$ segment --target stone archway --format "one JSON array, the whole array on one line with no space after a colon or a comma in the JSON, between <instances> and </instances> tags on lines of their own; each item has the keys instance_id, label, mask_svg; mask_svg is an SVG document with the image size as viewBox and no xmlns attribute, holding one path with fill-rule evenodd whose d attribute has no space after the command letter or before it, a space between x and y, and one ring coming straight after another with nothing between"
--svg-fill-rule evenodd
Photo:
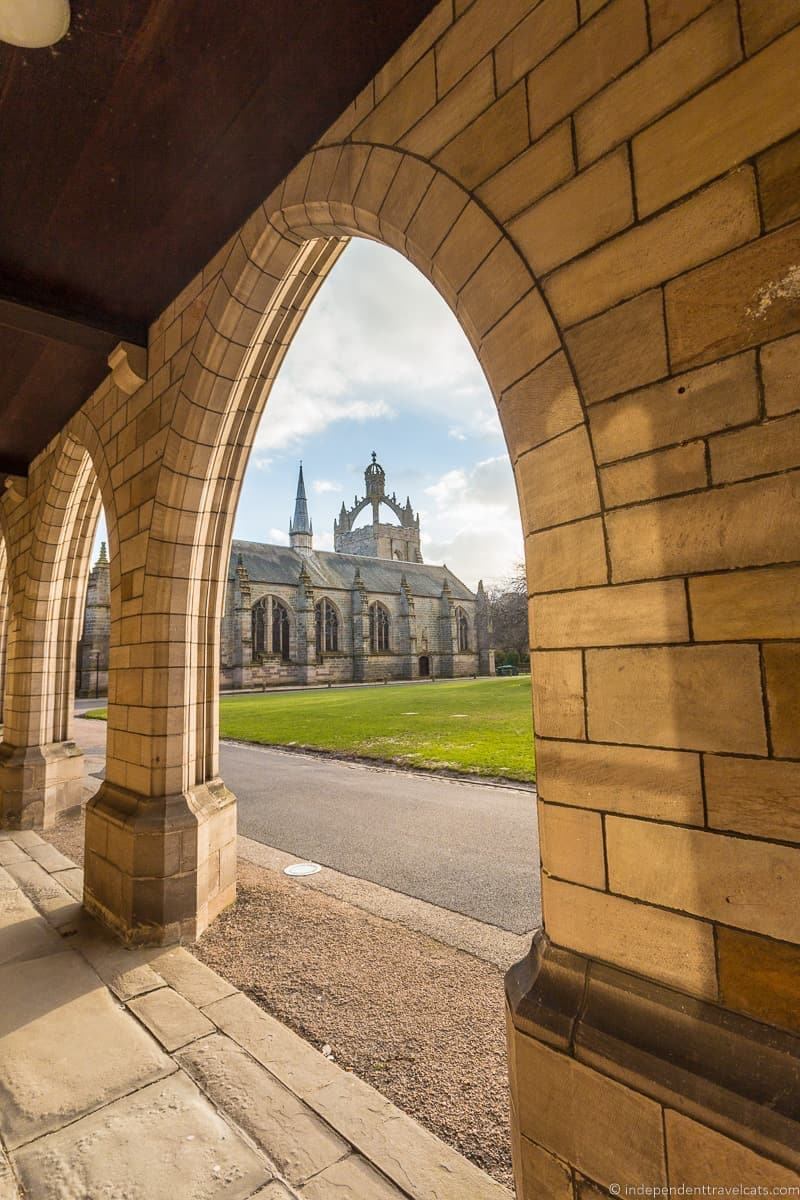
<instances>
[{"instance_id":1,"label":"stone archway","mask_svg":"<svg viewBox=\"0 0 800 1200\"><path fill-rule=\"evenodd\" d=\"M350 236L378 239L403 254L421 270L453 309L484 368L497 404L516 475L532 570L547 575L548 539L535 536L538 530L581 519L589 538L603 541L600 497L585 414L557 329L531 271L504 231L459 184L418 157L379 147L350 144L325 148L310 154L238 234L210 297L193 345L166 457L177 461L188 456L207 471L196 508L209 513L196 540L203 554L192 573L209 581L207 628L215 638L222 601L221 580L232 531L232 513L254 436L276 374L305 311ZM538 445L546 444L549 469L562 457L575 486L537 506L531 488ZM198 680L198 715L193 728L206 730L204 745L213 746L215 714L205 698L216 691ZM210 447L190 444L180 430L201 427L216 439ZM602 576L593 558L587 574L575 573L574 583L608 582L604 554ZM534 420L527 420L531 395L536 397ZM208 672L216 673L216 654L209 654ZM203 644L203 634L197 629L194 642Z\"/></svg>"},{"instance_id":2,"label":"stone archway","mask_svg":"<svg viewBox=\"0 0 800 1200\"><path fill-rule=\"evenodd\" d=\"M69 433L56 441L40 480L35 531L23 560L17 562L18 573L9 590L5 664L3 741L0 747L0 768L2 772L3 824L48 826L61 810L78 802L82 791L83 763L81 751L72 740L71 725L74 699L76 654L88 576L90 551L101 507L101 490L89 452ZM13 532L15 524L14 495L6 497L5 525Z\"/></svg>"}]
</instances>

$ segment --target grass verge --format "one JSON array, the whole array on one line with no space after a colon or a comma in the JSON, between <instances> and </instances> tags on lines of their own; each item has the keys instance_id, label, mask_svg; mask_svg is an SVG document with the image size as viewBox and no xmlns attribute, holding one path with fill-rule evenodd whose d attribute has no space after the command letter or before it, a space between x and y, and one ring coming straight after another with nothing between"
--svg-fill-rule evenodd
<instances>
[{"instance_id":1,"label":"grass verge","mask_svg":"<svg viewBox=\"0 0 800 1200\"><path fill-rule=\"evenodd\" d=\"M530 680L525 677L434 682L408 686L298 691L223 697L220 702L220 736L224 738L378 760L404 766L531 783L535 779ZM99 708L81 715L103 719L107 710Z\"/></svg>"}]
</instances>

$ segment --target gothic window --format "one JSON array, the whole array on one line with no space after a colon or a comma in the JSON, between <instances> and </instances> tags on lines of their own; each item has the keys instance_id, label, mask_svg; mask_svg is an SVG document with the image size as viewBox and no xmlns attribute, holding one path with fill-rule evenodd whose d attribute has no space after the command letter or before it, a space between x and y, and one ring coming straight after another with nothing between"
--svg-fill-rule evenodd
<instances>
[{"instance_id":1,"label":"gothic window","mask_svg":"<svg viewBox=\"0 0 800 1200\"><path fill-rule=\"evenodd\" d=\"M386 608L381 604L376 602L371 605L369 611L369 631L370 649L373 653L387 652L389 648L390 617Z\"/></svg>"},{"instance_id":2,"label":"gothic window","mask_svg":"<svg viewBox=\"0 0 800 1200\"><path fill-rule=\"evenodd\" d=\"M464 652L469 650L469 625L467 616L463 608L456 608L456 616L458 647L459 652Z\"/></svg>"},{"instance_id":3,"label":"gothic window","mask_svg":"<svg viewBox=\"0 0 800 1200\"><path fill-rule=\"evenodd\" d=\"M254 661L263 655L272 652L287 661L290 656L290 630L288 610L285 604L275 597L263 597L251 609L252 655Z\"/></svg>"},{"instance_id":4,"label":"gothic window","mask_svg":"<svg viewBox=\"0 0 800 1200\"><path fill-rule=\"evenodd\" d=\"M289 618L286 606L278 600L273 600L272 630L272 652L280 655L281 659L288 660L290 656L289 639Z\"/></svg>"},{"instance_id":5,"label":"gothic window","mask_svg":"<svg viewBox=\"0 0 800 1200\"><path fill-rule=\"evenodd\" d=\"M339 619L335 607L328 599L324 598L315 605L315 619L316 651L318 658L325 652L338 651L339 631Z\"/></svg>"},{"instance_id":6,"label":"gothic window","mask_svg":"<svg viewBox=\"0 0 800 1200\"><path fill-rule=\"evenodd\" d=\"M266 652L266 598L263 598L254 605L251 611L252 643L252 654L253 658Z\"/></svg>"}]
</instances>

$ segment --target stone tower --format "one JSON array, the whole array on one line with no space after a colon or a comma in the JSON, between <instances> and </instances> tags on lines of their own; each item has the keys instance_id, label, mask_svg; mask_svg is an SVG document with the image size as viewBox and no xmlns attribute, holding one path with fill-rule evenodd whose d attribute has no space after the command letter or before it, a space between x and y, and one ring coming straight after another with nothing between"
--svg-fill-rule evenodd
<instances>
[{"instance_id":1,"label":"stone tower","mask_svg":"<svg viewBox=\"0 0 800 1200\"><path fill-rule=\"evenodd\" d=\"M309 517L307 499L305 489L302 462L299 469L296 499L294 515L290 522L289 532L291 548L303 554L309 554L313 552L313 526Z\"/></svg>"},{"instance_id":2,"label":"stone tower","mask_svg":"<svg viewBox=\"0 0 800 1200\"><path fill-rule=\"evenodd\" d=\"M82 636L78 644L77 659L77 685L76 694L81 697L106 695L108 687L108 663L110 620L110 566L106 550L106 545L103 541L96 564L91 570L88 583Z\"/></svg>"},{"instance_id":3,"label":"stone tower","mask_svg":"<svg viewBox=\"0 0 800 1200\"><path fill-rule=\"evenodd\" d=\"M395 494L387 495L385 472L373 450L370 464L365 469L365 495L361 498L355 497L353 506L348 510L343 501L338 520L334 524L334 547L337 552L404 561L422 563L419 517L413 511L409 497L404 506L398 502ZM354 530L353 525L361 512L370 505L372 509L372 523ZM399 526L380 521L380 505L390 509L400 521Z\"/></svg>"}]
</instances>

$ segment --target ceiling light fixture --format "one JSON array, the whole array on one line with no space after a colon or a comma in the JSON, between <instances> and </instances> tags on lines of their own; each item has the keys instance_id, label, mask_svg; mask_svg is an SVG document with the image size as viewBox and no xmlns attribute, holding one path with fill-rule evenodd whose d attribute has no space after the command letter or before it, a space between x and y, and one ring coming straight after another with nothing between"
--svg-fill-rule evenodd
<instances>
[{"instance_id":1,"label":"ceiling light fixture","mask_svg":"<svg viewBox=\"0 0 800 1200\"><path fill-rule=\"evenodd\" d=\"M43 48L53 45L65 36L70 26L70 9L69 0L0 0L0 40L15 46L27 48Z\"/></svg>"}]
</instances>

